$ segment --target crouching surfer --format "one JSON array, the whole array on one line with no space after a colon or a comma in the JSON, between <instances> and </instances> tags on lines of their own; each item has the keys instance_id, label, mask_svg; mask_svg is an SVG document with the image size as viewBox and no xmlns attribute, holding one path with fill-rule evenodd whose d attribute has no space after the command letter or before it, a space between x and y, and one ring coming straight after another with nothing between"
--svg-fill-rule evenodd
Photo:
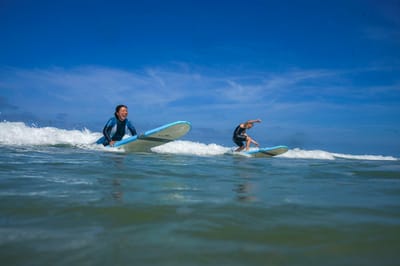
<instances>
[{"instance_id":1,"label":"crouching surfer","mask_svg":"<svg viewBox=\"0 0 400 266\"><path fill-rule=\"evenodd\" d=\"M249 120L243 123L242 123L236 127L233 133L233 141L236 145L240 146L234 151L238 152L242 151L244 148L249 149L251 143L256 144L254 145L259 146L259 144L246 133L246 130L252 128L254 123L261 123L261 119L257 119L255 120ZM246 145L244 145L244 142L246 142Z\"/></svg>"},{"instance_id":2,"label":"crouching surfer","mask_svg":"<svg viewBox=\"0 0 400 266\"><path fill-rule=\"evenodd\" d=\"M128 131L133 136L137 135L136 129L127 118L128 114L128 107L125 105L118 105L115 110L114 117L110 118L104 127L103 132L104 136L97 141L98 144L102 144L105 146L109 145L113 147L115 142L121 140Z\"/></svg>"}]
</instances>

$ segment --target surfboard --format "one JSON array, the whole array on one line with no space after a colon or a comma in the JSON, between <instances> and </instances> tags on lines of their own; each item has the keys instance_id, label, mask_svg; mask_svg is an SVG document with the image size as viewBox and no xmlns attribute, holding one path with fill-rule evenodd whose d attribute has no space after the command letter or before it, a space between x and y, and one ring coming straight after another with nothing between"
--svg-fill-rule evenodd
<instances>
[{"instance_id":1,"label":"surfboard","mask_svg":"<svg viewBox=\"0 0 400 266\"><path fill-rule=\"evenodd\" d=\"M271 157L282 154L288 151L288 147L283 145L279 145L281 146L267 147L263 148L259 148L251 149L247 151L242 151L238 153L240 153L251 156L252 157L259 157L257 158L264 157Z\"/></svg>"},{"instance_id":2,"label":"surfboard","mask_svg":"<svg viewBox=\"0 0 400 266\"><path fill-rule=\"evenodd\" d=\"M186 134L191 130L191 123L186 121L175 121L177 122L170 123L145 132L143 134L134 136L128 137L116 142L113 147L116 147L122 149L127 152L150 152L153 147L159 146L172 141L180 138ZM102 143L101 138L96 143Z\"/></svg>"}]
</instances>

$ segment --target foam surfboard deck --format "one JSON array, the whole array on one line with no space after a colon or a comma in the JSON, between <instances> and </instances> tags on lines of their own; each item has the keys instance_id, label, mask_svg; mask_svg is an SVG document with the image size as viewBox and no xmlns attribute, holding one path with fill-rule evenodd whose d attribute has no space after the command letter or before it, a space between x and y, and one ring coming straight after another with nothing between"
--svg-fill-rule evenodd
<instances>
[{"instance_id":1,"label":"foam surfboard deck","mask_svg":"<svg viewBox=\"0 0 400 266\"><path fill-rule=\"evenodd\" d=\"M281 146L268 147L264 148L257 148L246 151L242 151L239 153L241 153L252 156L253 157L270 157L282 154L288 151L288 147L283 145L279 145Z\"/></svg>"},{"instance_id":2,"label":"foam surfboard deck","mask_svg":"<svg viewBox=\"0 0 400 266\"><path fill-rule=\"evenodd\" d=\"M128 137L116 142L113 147L118 147L128 152L150 152L153 147L159 146L172 141L178 139L188 133L191 129L191 123L186 121L176 121L145 132L144 134Z\"/></svg>"}]
</instances>

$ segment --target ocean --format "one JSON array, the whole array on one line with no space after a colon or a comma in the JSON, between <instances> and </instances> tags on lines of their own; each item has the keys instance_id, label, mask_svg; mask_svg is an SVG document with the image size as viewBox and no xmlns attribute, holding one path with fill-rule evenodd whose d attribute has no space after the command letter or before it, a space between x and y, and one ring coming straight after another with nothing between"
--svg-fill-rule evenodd
<instances>
[{"instance_id":1,"label":"ocean","mask_svg":"<svg viewBox=\"0 0 400 266\"><path fill-rule=\"evenodd\" d=\"M186 140L175 141L153 149L153 153L127 153L92 144L102 133L85 130L67 130L49 127L39 128L15 122L0 122L0 260L2 265L303 265L400 265L400 158L375 154L368 155L342 154L319 150L305 150L292 146L286 154L271 158L252 158L230 154L231 147Z\"/></svg>"}]
</instances>

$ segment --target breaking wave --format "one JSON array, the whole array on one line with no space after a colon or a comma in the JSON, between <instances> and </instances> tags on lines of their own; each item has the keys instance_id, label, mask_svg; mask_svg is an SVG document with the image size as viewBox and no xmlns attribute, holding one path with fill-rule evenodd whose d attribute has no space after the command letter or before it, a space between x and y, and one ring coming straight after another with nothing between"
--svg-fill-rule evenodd
<instances>
[{"instance_id":1,"label":"breaking wave","mask_svg":"<svg viewBox=\"0 0 400 266\"><path fill-rule=\"evenodd\" d=\"M0 122L0 145L19 146L35 146L58 145L63 145L79 147L96 150L106 150L102 145L95 144L95 141L102 136L102 132L92 132L88 129L78 130L68 130L51 127L44 127L28 126L21 122ZM216 144L207 144L199 142L183 140L177 140L152 149L153 152L163 154L195 155L196 156L217 156L227 154L232 154L233 147L227 147ZM374 155L357 155L334 153L321 150L305 150L298 148L294 148L283 154L276 157L298 159L309 159L334 160L338 158L356 160L400 160L392 156ZM119 151L115 148L107 150L112 151Z\"/></svg>"}]
</instances>

